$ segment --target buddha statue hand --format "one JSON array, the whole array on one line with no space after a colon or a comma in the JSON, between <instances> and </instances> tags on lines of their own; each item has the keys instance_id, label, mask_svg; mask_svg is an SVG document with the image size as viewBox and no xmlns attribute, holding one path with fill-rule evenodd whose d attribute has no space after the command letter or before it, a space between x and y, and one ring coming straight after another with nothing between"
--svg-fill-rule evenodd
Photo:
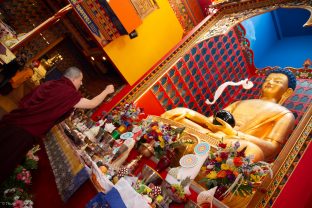
<instances>
[{"instance_id":1,"label":"buddha statue hand","mask_svg":"<svg viewBox=\"0 0 312 208\"><path fill-rule=\"evenodd\" d=\"M214 118L222 125L214 125L214 131L218 131L222 132L226 135L231 137L233 136L237 136L237 134L238 132L229 124L220 118Z\"/></svg>"},{"instance_id":2,"label":"buddha statue hand","mask_svg":"<svg viewBox=\"0 0 312 208\"><path fill-rule=\"evenodd\" d=\"M175 121L178 121L186 117L186 116L190 111L190 109L184 108L174 108L176 109L172 109L167 111L160 116L167 119L170 119Z\"/></svg>"}]
</instances>

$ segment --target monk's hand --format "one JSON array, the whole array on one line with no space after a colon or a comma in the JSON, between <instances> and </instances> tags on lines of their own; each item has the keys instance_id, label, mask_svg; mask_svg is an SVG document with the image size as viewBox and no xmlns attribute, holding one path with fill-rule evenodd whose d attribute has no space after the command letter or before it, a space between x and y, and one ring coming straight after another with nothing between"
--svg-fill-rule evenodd
<instances>
[{"instance_id":1,"label":"monk's hand","mask_svg":"<svg viewBox=\"0 0 312 208\"><path fill-rule=\"evenodd\" d=\"M232 126L220 118L216 117L218 118L214 118L222 125L214 125L214 128L218 131L220 131L229 136L235 136L237 135L237 131L233 128L232 127Z\"/></svg>"},{"instance_id":2,"label":"monk's hand","mask_svg":"<svg viewBox=\"0 0 312 208\"><path fill-rule=\"evenodd\" d=\"M105 91L109 94L113 93L114 91L114 86L112 85L108 85L107 87L106 85Z\"/></svg>"}]
</instances>

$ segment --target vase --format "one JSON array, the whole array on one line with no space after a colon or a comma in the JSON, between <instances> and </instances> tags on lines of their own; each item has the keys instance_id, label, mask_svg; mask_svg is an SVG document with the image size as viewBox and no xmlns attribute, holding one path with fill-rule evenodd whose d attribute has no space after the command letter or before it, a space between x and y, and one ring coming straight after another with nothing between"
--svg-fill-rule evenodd
<instances>
[{"instance_id":1,"label":"vase","mask_svg":"<svg viewBox=\"0 0 312 208\"><path fill-rule=\"evenodd\" d=\"M190 154L194 153L194 147L198 144L198 140L195 136L185 133L183 133L181 135L178 139L178 141L182 143L175 147L175 156L172 160L171 166L176 167L180 166L179 161L184 155ZM187 141L191 141L194 143L187 143Z\"/></svg>"},{"instance_id":2,"label":"vase","mask_svg":"<svg viewBox=\"0 0 312 208\"><path fill-rule=\"evenodd\" d=\"M156 167L156 171L160 172L164 170L168 167L170 166L172 158L173 158L174 154L174 152L172 151L167 151L166 154L161 157L158 162Z\"/></svg>"},{"instance_id":3,"label":"vase","mask_svg":"<svg viewBox=\"0 0 312 208\"><path fill-rule=\"evenodd\" d=\"M142 180L147 186L151 183L157 186L161 184L163 180L160 174L155 170L149 166L148 165L144 165L143 169L142 167L142 173L141 171L142 176Z\"/></svg>"},{"instance_id":4,"label":"vase","mask_svg":"<svg viewBox=\"0 0 312 208\"><path fill-rule=\"evenodd\" d=\"M126 165L126 168L130 171L128 172L133 173L136 169L138 166L139 162L143 156L144 155L140 155L136 157L137 158L131 161L131 162Z\"/></svg>"},{"instance_id":5,"label":"vase","mask_svg":"<svg viewBox=\"0 0 312 208\"><path fill-rule=\"evenodd\" d=\"M143 143L139 146L138 151L138 152L144 156L144 157L148 158L152 156L155 152L154 148L153 147L153 146L148 143Z\"/></svg>"}]
</instances>

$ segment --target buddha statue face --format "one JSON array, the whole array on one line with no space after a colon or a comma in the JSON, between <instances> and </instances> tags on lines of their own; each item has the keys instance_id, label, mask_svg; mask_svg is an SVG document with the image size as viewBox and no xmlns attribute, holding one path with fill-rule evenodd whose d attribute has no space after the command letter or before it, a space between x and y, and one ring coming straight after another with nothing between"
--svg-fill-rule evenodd
<instances>
[{"instance_id":1,"label":"buddha statue face","mask_svg":"<svg viewBox=\"0 0 312 208\"><path fill-rule=\"evenodd\" d=\"M288 78L285 74L279 73L272 73L268 75L264 82L262 86L262 97L265 98L278 102L282 97L287 90L291 88L288 88Z\"/></svg>"}]
</instances>

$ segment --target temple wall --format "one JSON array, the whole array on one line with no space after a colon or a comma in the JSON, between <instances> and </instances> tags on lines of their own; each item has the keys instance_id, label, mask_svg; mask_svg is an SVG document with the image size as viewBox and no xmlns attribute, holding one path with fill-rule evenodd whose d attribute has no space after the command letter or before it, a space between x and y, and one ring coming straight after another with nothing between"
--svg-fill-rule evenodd
<instances>
[{"instance_id":1,"label":"temple wall","mask_svg":"<svg viewBox=\"0 0 312 208\"><path fill-rule=\"evenodd\" d=\"M138 105L143 107L146 113L158 115L167 110L177 107L187 107L209 116L218 110L223 108L232 102L238 94L245 98L257 96L258 92L251 91L241 92L241 87L230 87L225 90L219 100L214 104L210 106L205 104L205 99L213 100L214 93L221 84L227 81L232 81L237 82L248 77L252 77L253 71L250 60L246 60L244 53L244 49L240 42L241 38L244 33L244 30L240 24L237 28L231 30L228 34L208 39L196 45L188 52L152 86L150 90L137 101ZM152 101L154 105L146 105Z\"/></svg>"},{"instance_id":2,"label":"temple wall","mask_svg":"<svg viewBox=\"0 0 312 208\"><path fill-rule=\"evenodd\" d=\"M182 27L170 6L168 1L162 0L157 1L160 8L154 11L145 18L144 17L143 22L136 30L139 36L131 40L128 36L122 36L116 39L103 48L112 61L129 84L132 85L138 80L160 59L182 39L183 31Z\"/></svg>"}]
</instances>

